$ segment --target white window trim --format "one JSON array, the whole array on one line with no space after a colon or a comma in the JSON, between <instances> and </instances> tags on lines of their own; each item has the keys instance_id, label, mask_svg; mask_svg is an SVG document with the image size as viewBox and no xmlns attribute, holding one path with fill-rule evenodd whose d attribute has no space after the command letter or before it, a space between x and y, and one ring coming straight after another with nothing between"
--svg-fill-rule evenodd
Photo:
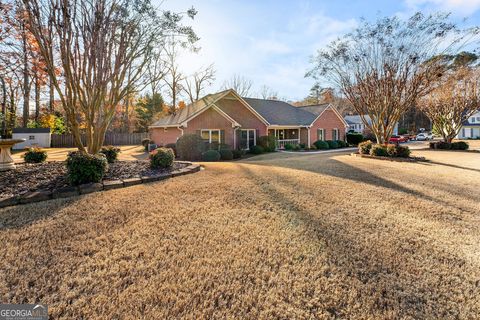
<instances>
[{"instance_id":1,"label":"white window trim","mask_svg":"<svg viewBox=\"0 0 480 320\"><path fill-rule=\"evenodd\" d=\"M218 131L218 142L220 145L221 141L221 129L201 129L201 137L204 131L205 132L209 132L209 143L212 143L212 131Z\"/></svg>"},{"instance_id":2,"label":"white window trim","mask_svg":"<svg viewBox=\"0 0 480 320\"><path fill-rule=\"evenodd\" d=\"M254 145L256 145L256 129L240 129L241 133L242 131L246 131L247 133L247 148L242 150L250 150L249 148L249 144L250 132L253 131L254 133Z\"/></svg>"}]
</instances>

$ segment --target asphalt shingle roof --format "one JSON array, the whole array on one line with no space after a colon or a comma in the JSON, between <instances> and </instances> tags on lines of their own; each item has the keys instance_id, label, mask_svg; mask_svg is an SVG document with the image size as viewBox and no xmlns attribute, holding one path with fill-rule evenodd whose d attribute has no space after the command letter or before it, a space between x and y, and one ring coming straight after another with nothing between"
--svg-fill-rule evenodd
<instances>
[{"instance_id":1,"label":"asphalt shingle roof","mask_svg":"<svg viewBox=\"0 0 480 320\"><path fill-rule=\"evenodd\" d=\"M225 93L224 91L217 93L208 95L197 101L179 110L175 113L162 118L155 122L152 126L161 126L178 125L180 124L195 114L199 112L212 103L216 101L219 97Z\"/></svg>"},{"instance_id":2,"label":"asphalt shingle roof","mask_svg":"<svg viewBox=\"0 0 480 320\"><path fill-rule=\"evenodd\" d=\"M311 105L296 107L301 109L312 113L318 116L319 115L326 109L327 109L330 104L328 103L323 103L325 104Z\"/></svg>"},{"instance_id":3,"label":"asphalt shingle roof","mask_svg":"<svg viewBox=\"0 0 480 320\"><path fill-rule=\"evenodd\" d=\"M284 126L293 125L310 125L314 120L318 116L312 113L293 106L285 102L276 100L268 100L252 98L242 98L271 125L286 125Z\"/></svg>"}]
</instances>

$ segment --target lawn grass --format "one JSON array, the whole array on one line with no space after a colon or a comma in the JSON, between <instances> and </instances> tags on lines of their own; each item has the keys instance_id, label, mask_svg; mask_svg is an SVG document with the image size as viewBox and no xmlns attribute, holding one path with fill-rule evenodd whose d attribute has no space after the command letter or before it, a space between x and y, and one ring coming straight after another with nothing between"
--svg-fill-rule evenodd
<instances>
[{"instance_id":1,"label":"lawn grass","mask_svg":"<svg viewBox=\"0 0 480 320\"><path fill-rule=\"evenodd\" d=\"M249 318L258 319L287 318L306 319L310 318L385 319L410 318L476 318L480 312L480 206L478 199L480 183L480 166L477 154L422 151L413 154L431 159L433 163L398 163L351 157L345 154L302 155L275 153L230 163L206 163L206 170L194 175L151 184L0 210L0 262L0 295L4 303L47 303L53 318Z\"/></svg>"}]
</instances>

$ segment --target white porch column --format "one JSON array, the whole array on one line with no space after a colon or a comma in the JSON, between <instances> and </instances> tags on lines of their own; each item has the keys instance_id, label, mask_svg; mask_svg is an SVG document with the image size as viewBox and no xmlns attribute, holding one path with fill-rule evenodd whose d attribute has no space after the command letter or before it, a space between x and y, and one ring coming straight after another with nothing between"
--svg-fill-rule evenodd
<instances>
[{"instance_id":1,"label":"white porch column","mask_svg":"<svg viewBox=\"0 0 480 320\"><path fill-rule=\"evenodd\" d=\"M312 146L311 145L311 140L310 131L310 127L307 127L307 133L308 139L307 137L308 143L308 147Z\"/></svg>"}]
</instances>

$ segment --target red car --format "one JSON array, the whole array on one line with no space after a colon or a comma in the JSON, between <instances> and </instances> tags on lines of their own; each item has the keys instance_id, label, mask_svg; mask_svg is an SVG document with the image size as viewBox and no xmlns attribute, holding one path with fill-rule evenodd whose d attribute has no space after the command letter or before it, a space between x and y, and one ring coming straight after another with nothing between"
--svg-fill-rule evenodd
<instances>
[{"instance_id":1,"label":"red car","mask_svg":"<svg viewBox=\"0 0 480 320\"><path fill-rule=\"evenodd\" d=\"M403 143L408 141L408 138L403 136L394 135L390 137L389 142L394 144Z\"/></svg>"}]
</instances>

